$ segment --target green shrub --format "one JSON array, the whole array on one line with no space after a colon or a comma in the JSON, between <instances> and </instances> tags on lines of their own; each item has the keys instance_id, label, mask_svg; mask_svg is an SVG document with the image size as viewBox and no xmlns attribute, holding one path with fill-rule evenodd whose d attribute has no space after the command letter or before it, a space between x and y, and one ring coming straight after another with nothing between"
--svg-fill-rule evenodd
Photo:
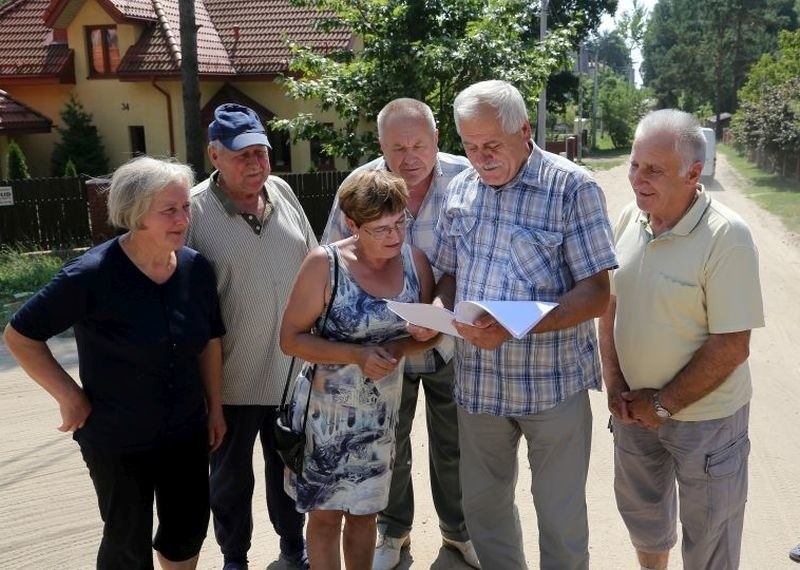
<instances>
[{"instance_id":1,"label":"green shrub","mask_svg":"<svg viewBox=\"0 0 800 570\"><path fill-rule=\"evenodd\" d=\"M52 279L65 261L64 256L55 254L28 254L15 249L1 248L0 253L0 329L4 327L10 317L29 296L37 291Z\"/></svg>"},{"instance_id":2,"label":"green shrub","mask_svg":"<svg viewBox=\"0 0 800 570\"><path fill-rule=\"evenodd\" d=\"M16 142L12 140L9 144L7 152L9 179L14 180L29 179L30 175L25 156L22 150Z\"/></svg>"},{"instance_id":3,"label":"green shrub","mask_svg":"<svg viewBox=\"0 0 800 570\"><path fill-rule=\"evenodd\" d=\"M64 177L67 178L74 178L78 176L77 170L74 162L69 158L65 166Z\"/></svg>"}]
</instances>

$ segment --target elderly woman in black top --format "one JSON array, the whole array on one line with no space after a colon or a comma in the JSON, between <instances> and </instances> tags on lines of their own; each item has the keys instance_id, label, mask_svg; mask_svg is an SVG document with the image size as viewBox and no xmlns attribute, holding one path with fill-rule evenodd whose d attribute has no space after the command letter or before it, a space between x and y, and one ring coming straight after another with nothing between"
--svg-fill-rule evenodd
<instances>
[{"instance_id":1,"label":"elderly woman in black top","mask_svg":"<svg viewBox=\"0 0 800 570\"><path fill-rule=\"evenodd\" d=\"M208 482L208 452L220 444L225 432L220 398L222 325L212 266L196 252L183 246L190 219L189 191L194 179L188 166L141 156L120 167L113 175L109 195L109 219L128 232L100 245L65 265L59 273L15 314L3 335L8 348L26 372L58 401L63 424L57 429L74 433L95 488L104 528L97 560L98 569L153 569L152 547L156 549L161 568L194 569L209 521ZM44 341L73 325L79 357L80 386L56 361ZM152 507L155 496L159 525L154 540Z\"/></svg>"}]
</instances>

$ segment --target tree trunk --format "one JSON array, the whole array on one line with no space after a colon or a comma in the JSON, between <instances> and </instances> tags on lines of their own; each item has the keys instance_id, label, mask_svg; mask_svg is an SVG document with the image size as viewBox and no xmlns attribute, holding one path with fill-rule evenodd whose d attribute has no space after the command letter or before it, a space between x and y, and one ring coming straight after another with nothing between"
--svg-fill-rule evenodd
<instances>
[{"instance_id":1,"label":"tree trunk","mask_svg":"<svg viewBox=\"0 0 800 570\"><path fill-rule=\"evenodd\" d=\"M203 175L205 170L203 143L205 139L203 132L203 127L200 123L200 104L199 75L197 49L197 28L195 16L195 0L179 0L180 35L181 47L181 79L184 116L184 130L186 149L186 161L198 175Z\"/></svg>"}]
</instances>

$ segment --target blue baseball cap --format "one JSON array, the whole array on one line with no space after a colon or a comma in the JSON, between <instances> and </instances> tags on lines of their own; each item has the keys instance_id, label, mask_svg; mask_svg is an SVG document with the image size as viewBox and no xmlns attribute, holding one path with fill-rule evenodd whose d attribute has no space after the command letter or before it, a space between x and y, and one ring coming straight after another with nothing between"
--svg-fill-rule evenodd
<instances>
[{"instance_id":1,"label":"blue baseball cap","mask_svg":"<svg viewBox=\"0 0 800 570\"><path fill-rule=\"evenodd\" d=\"M208 131L209 141L218 140L229 150L238 151L249 146L258 145L264 145L271 148L264 128L257 114L250 108L234 103L219 105L214 112L214 120L209 124Z\"/></svg>"}]
</instances>

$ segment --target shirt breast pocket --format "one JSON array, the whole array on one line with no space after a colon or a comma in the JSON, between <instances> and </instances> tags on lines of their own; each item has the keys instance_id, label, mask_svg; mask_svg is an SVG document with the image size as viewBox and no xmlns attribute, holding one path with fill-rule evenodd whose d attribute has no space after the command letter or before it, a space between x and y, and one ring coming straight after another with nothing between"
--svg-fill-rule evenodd
<instances>
[{"instance_id":1,"label":"shirt breast pocket","mask_svg":"<svg viewBox=\"0 0 800 570\"><path fill-rule=\"evenodd\" d=\"M705 328L705 318L704 297L702 288L697 284L685 281L660 272L654 280L654 303L652 309L652 318L656 323L685 330L695 330L695 327Z\"/></svg>"},{"instance_id":2,"label":"shirt breast pocket","mask_svg":"<svg viewBox=\"0 0 800 570\"><path fill-rule=\"evenodd\" d=\"M509 258L509 275L517 279L540 285L552 282L557 274L560 263L560 251L563 237L561 233L521 227L514 227L511 232Z\"/></svg>"},{"instance_id":3,"label":"shirt breast pocket","mask_svg":"<svg viewBox=\"0 0 800 570\"><path fill-rule=\"evenodd\" d=\"M452 220L449 231L449 235L452 239L459 253L471 254L474 246L473 242L473 232L477 219L475 216L467 216L457 215Z\"/></svg>"}]
</instances>

